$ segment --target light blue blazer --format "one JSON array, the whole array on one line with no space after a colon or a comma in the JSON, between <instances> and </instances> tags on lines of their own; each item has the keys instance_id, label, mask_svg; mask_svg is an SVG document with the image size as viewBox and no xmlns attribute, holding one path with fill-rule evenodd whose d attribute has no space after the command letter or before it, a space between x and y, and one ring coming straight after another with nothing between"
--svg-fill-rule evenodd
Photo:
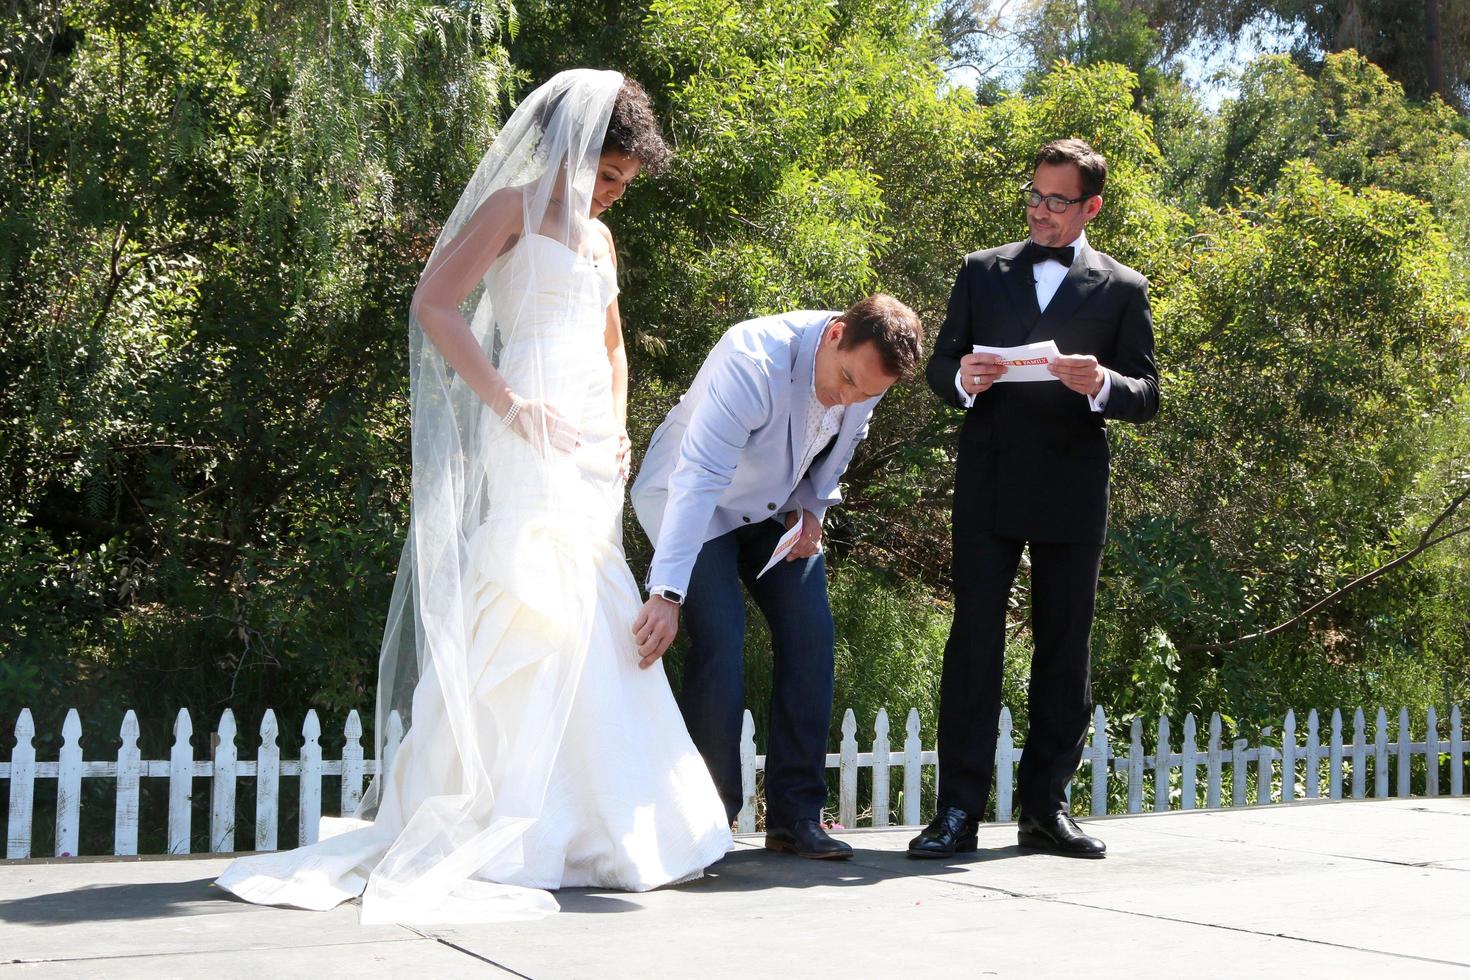
<instances>
[{"instance_id":1,"label":"light blue blazer","mask_svg":"<svg viewBox=\"0 0 1470 980\"><path fill-rule=\"evenodd\" d=\"M831 450L817 457L806 473L796 472L805 446L806 415L813 384L814 360L820 336L836 312L803 310L744 321L728 330L705 360L692 385L654 433L631 493L636 516L656 548L647 584L687 591L692 568L703 544L734 529L803 508L819 517L842 499L838 480L849 464L856 445L865 437L877 397L848 405Z\"/></svg>"}]
</instances>

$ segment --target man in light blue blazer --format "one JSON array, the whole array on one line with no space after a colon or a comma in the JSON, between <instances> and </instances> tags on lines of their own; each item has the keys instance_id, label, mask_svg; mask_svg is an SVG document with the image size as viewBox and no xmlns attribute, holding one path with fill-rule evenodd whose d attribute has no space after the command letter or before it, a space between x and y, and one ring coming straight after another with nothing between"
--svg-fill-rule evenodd
<instances>
[{"instance_id":1,"label":"man in light blue blazer","mask_svg":"<svg viewBox=\"0 0 1470 980\"><path fill-rule=\"evenodd\" d=\"M844 312L800 311L744 321L727 331L706 359L691 387L655 432L632 490L634 511L656 548L648 578L649 598L633 626L644 667L656 661L673 641L682 613L691 641L679 703L692 738L707 763L732 821L742 805L738 747L744 703L744 585L771 627L774 670L766 771L767 848L813 858L848 858L852 849L824 833L819 816L826 798L825 760L832 701L834 637L821 545L821 528L826 509L841 501L839 482L880 398L896 380L913 375L920 355L923 327L912 309L881 293L860 301ZM781 536L801 520L800 536L785 559L761 575Z\"/></svg>"}]
</instances>

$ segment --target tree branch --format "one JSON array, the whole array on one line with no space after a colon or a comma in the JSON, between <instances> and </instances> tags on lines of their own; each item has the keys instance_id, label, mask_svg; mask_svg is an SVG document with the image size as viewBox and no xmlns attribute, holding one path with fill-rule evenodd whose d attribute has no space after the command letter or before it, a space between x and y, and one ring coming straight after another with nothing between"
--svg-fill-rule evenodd
<instances>
[{"instance_id":1,"label":"tree branch","mask_svg":"<svg viewBox=\"0 0 1470 980\"><path fill-rule=\"evenodd\" d=\"M118 226L110 251L108 265L108 280L91 327L93 335L100 331L110 310L124 276L120 266L123 248L126 242L126 225L123 223Z\"/></svg>"},{"instance_id":2,"label":"tree branch","mask_svg":"<svg viewBox=\"0 0 1470 980\"><path fill-rule=\"evenodd\" d=\"M1470 531L1470 524L1436 536L1435 532L1470 498L1470 486L1466 486L1426 528L1413 548L1343 586L1276 626L1227 641L1207 644L1185 644L1180 652L1219 652L1282 633L1354 591L1369 584L1440 543Z\"/></svg>"}]
</instances>

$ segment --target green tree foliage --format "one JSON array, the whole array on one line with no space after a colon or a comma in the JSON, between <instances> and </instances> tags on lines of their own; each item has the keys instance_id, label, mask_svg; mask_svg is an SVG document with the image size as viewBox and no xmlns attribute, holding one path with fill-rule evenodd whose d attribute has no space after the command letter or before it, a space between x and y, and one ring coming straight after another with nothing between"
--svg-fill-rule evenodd
<instances>
[{"instance_id":1,"label":"green tree foliage","mask_svg":"<svg viewBox=\"0 0 1470 980\"><path fill-rule=\"evenodd\" d=\"M1082 63L1120 62L1138 73L1141 93L1153 93L1158 83L1178 71L1184 58L1201 61L1244 40L1248 46L1265 40L1276 50L1284 37L1292 43L1294 57L1314 65L1325 55L1356 51L1379 66L1416 100L1426 101L1437 95L1463 111L1470 106L1470 3L1465 0L1213 0L1200 4L1175 0L1025 0L1018 4L1002 0L940 0L935 19L955 64L986 72L1001 67L1025 72L1043 69L1058 57Z\"/></svg>"},{"instance_id":2,"label":"green tree foliage","mask_svg":"<svg viewBox=\"0 0 1470 980\"><path fill-rule=\"evenodd\" d=\"M1209 192L1212 203L1232 202L1241 191L1269 192L1292 160L1311 159L1328 177L1355 187L1370 185L1404 192L1445 207L1452 191L1445 181L1465 143L1455 129L1456 114L1442 102L1414 103L1405 98L1402 86L1356 51L1327 56L1318 73L1311 77L1286 55L1257 59L1245 72L1239 95L1223 108L1216 175Z\"/></svg>"},{"instance_id":3,"label":"green tree foliage","mask_svg":"<svg viewBox=\"0 0 1470 980\"><path fill-rule=\"evenodd\" d=\"M1301 30L1305 45L1331 54L1355 49L1376 64L1418 100L1427 100L1437 93L1463 109L1470 107L1470 3L1465 0L1339 0L1327 4L1308 0L1229 0L1199 8L1201 25L1211 37L1231 36L1264 16ZM1431 7L1439 29L1432 28Z\"/></svg>"},{"instance_id":4,"label":"green tree foliage","mask_svg":"<svg viewBox=\"0 0 1470 980\"><path fill-rule=\"evenodd\" d=\"M236 4L227 15L187 3L49 3L11 7L0 73L0 122L5 129L0 305L0 428L0 553L6 586L0 599L0 685L7 709L27 703L55 712L86 688L142 707L154 692L212 714L226 699L311 700L338 710L365 702L406 492L403 309L436 223L454 198L494 126L505 60L495 40L502 12L494 6L373 3Z\"/></svg>"},{"instance_id":5,"label":"green tree foliage","mask_svg":"<svg viewBox=\"0 0 1470 980\"><path fill-rule=\"evenodd\" d=\"M1114 529L1099 606L1095 700L1129 713L1207 708L1262 721L1288 704L1466 697L1470 610L1463 535L1270 640L1229 646L1403 551L1465 481L1470 428L1464 373L1470 160L1443 104L1415 105L1390 78L1355 54L1330 57L1315 76L1279 58L1253 66L1238 97L1216 117L1158 67L1178 38L1125 4L1104 6L1054 54L1068 58L1011 93L990 85L983 100L945 81L943 26L920 0L615 0L595 5L539 0L519 4L320 0L287 6L244 0L206 15L189 3L51 2L13 6L0 47L0 119L6 135L0 232L0 726L19 706L201 711L364 707L370 700L386 595L402 540L408 478L404 309L435 232L517 92L573 65L610 64L643 81L656 99L678 152L671 174L636 185L607 218L619 240L621 303L632 351L631 433L641 447L722 330L745 316L803 306L840 307L877 288L903 297L936 329L961 255L1024 235L1018 192L1039 144L1080 135L1106 153L1112 170L1091 243L1151 276L1164 385L1164 413L1148 427L1114 426ZM878 707L931 711L947 611L948 508L958 417L915 382L886 398L827 530L841 640L839 698L868 726ZM1014 599L1006 698L1021 708L1028 604L1024 577ZM749 649L756 710L766 655L757 629ZM626 537L636 565L649 547L631 522Z\"/></svg>"},{"instance_id":6,"label":"green tree foliage","mask_svg":"<svg viewBox=\"0 0 1470 980\"><path fill-rule=\"evenodd\" d=\"M1413 600L1391 588L1352 597L1313 620L1304 634L1264 648L1303 665L1294 671L1252 671L1259 646L1219 653L1208 646L1281 621L1346 580L1385 561L1397 539L1422 527L1412 491L1432 460L1428 435L1454 417L1455 398L1462 386L1467 322L1442 234L1425 205L1403 194L1370 188L1355 192L1302 162L1286 166L1270 196L1252 196L1238 208L1206 216L1170 292L1156 303L1169 398L1167 419L1126 455L1144 492L1125 490L1118 508L1112 602L1127 613L1109 618L1108 632L1118 646L1107 655L1125 693L1137 643L1158 627L1182 650L1185 703L1315 703L1314 697L1377 693L1329 679L1320 667L1417 654L1414 634L1386 628L1380 616ZM1443 503L1450 485L1440 485L1428 496Z\"/></svg>"}]
</instances>

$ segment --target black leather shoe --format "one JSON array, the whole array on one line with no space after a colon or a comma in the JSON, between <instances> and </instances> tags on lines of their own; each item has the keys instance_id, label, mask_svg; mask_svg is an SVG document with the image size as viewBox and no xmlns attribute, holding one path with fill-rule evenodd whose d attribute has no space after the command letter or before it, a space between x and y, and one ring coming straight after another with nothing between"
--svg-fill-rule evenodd
<instances>
[{"instance_id":1,"label":"black leather shoe","mask_svg":"<svg viewBox=\"0 0 1470 980\"><path fill-rule=\"evenodd\" d=\"M909 858L948 858L962 852L974 852L977 848L977 819L969 817L964 810L953 806L941 805L935 816L924 830L910 842L907 853Z\"/></svg>"},{"instance_id":2,"label":"black leather shoe","mask_svg":"<svg viewBox=\"0 0 1470 980\"><path fill-rule=\"evenodd\" d=\"M851 848L847 843L830 837L817 819L797 820L792 828L768 828L765 840L765 847L770 850L786 853L792 853L803 858L823 860L845 860L854 856Z\"/></svg>"},{"instance_id":3,"label":"black leather shoe","mask_svg":"<svg viewBox=\"0 0 1470 980\"><path fill-rule=\"evenodd\" d=\"M1075 821L1066 813L1058 811L1037 818L1023 813L1018 823L1018 844L1022 850L1039 851L1072 857L1098 859L1106 857L1106 844L1099 839L1083 833Z\"/></svg>"}]
</instances>

